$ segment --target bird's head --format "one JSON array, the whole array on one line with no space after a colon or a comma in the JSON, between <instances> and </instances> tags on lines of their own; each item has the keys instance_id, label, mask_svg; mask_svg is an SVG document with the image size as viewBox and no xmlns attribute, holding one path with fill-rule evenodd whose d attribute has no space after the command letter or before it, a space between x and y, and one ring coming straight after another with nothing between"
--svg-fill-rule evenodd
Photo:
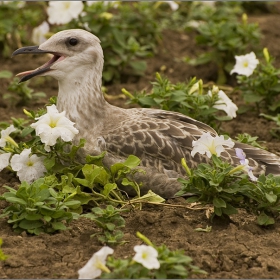
<instances>
[{"instance_id":1,"label":"bird's head","mask_svg":"<svg viewBox=\"0 0 280 280\"><path fill-rule=\"evenodd\" d=\"M25 71L18 74L16 74L21 77L20 83L28 80L35 76L51 76L59 80L61 80L74 75L83 75L84 67L93 67L95 64L97 68L102 70L103 66L103 52L100 45L100 41L96 36L89 32L81 29L72 29L59 32L55 34L39 46L30 46L21 48L15 51L12 56L20 54L41 54L48 53L53 55L50 60L40 67L34 70Z\"/></svg>"}]
</instances>

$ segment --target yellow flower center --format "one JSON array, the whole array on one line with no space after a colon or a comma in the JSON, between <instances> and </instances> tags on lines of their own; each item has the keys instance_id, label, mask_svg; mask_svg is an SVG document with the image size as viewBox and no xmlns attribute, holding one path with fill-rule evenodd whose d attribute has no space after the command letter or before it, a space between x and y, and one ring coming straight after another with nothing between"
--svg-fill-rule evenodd
<instances>
[{"instance_id":1,"label":"yellow flower center","mask_svg":"<svg viewBox=\"0 0 280 280\"><path fill-rule=\"evenodd\" d=\"M214 142L213 140L211 144L208 148L209 150L212 155L216 155L216 147Z\"/></svg>"},{"instance_id":2,"label":"yellow flower center","mask_svg":"<svg viewBox=\"0 0 280 280\"><path fill-rule=\"evenodd\" d=\"M67 0L64 4L65 11L66 10L68 10L70 6L70 2L68 1Z\"/></svg>"},{"instance_id":3,"label":"yellow flower center","mask_svg":"<svg viewBox=\"0 0 280 280\"><path fill-rule=\"evenodd\" d=\"M33 166L35 164L31 161L29 161L25 164L28 166Z\"/></svg>"},{"instance_id":4,"label":"yellow flower center","mask_svg":"<svg viewBox=\"0 0 280 280\"><path fill-rule=\"evenodd\" d=\"M51 120L51 122L49 124L50 127L53 128L57 126L57 121L53 120Z\"/></svg>"},{"instance_id":5,"label":"yellow flower center","mask_svg":"<svg viewBox=\"0 0 280 280\"><path fill-rule=\"evenodd\" d=\"M243 64L244 67L248 67L248 61L245 61Z\"/></svg>"},{"instance_id":6,"label":"yellow flower center","mask_svg":"<svg viewBox=\"0 0 280 280\"><path fill-rule=\"evenodd\" d=\"M142 253L142 258L145 259L147 258L147 253L145 252Z\"/></svg>"}]
</instances>

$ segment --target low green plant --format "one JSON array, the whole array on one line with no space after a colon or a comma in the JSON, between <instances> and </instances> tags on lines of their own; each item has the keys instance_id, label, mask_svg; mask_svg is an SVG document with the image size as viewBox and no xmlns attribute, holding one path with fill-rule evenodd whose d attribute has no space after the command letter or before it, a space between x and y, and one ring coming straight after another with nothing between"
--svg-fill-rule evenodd
<instances>
[{"instance_id":1,"label":"low green plant","mask_svg":"<svg viewBox=\"0 0 280 280\"><path fill-rule=\"evenodd\" d=\"M109 82L115 80L119 80L125 75L143 75L147 66L144 58L151 56L155 52L157 43L160 37L159 27L155 19L152 4L148 2L120 3L116 9L113 4L106 5L101 2L90 5L84 4L83 14L77 19L74 19L66 25L60 26L55 30L62 30L70 28L80 28L86 26L86 29L99 37L106 61L104 67L103 76L104 82Z\"/></svg>"},{"instance_id":2,"label":"low green plant","mask_svg":"<svg viewBox=\"0 0 280 280\"><path fill-rule=\"evenodd\" d=\"M183 165L187 171L188 179L177 179L183 184L182 190L175 195L181 195L185 193L191 193L195 195L187 199L188 202L202 202L208 204L213 204L214 208L214 215L220 216L224 215L227 216L238 213L236 207L243 199L242 195L239 194L244 190L249 189L254 185L242 173L242 168L237 168L233 167L227 162L222 161L219 157L212 155L212 159L211 163L202 163L198 165L196 169L190 170L183 160Z\"/></svg>"},{"instance_id":3,"label":"low green plant","mask_svg":"<svg viewBox=\"0 0 280 280\"><path fill-rule=\"evenodd\" d=\"M235 138L238 142L247 144L252 146L255 147L262 149L267 149L259 143L257 141L258 137L256 136L252 136L247 133L241 133L243 134L238 134Z\"/></svg>"},{"instance_id":4,"label":"low green plant","mask_svg":"<svg viewBox=\"0 0 280 280\"><path fill-rule=\"evenodd\" d=\"M272 127L274 128L270 129L270 133L276 138L279 138L280 136L279 137L280 125L280 114L278 114L275 116L267 114L262 113L259 115L267 119L275 122L276 127Z\"/></svg>"},{"instance_id":5,"label":"low green plant","mask_svg":"<svg viewBox=\"0 0 280 280\"><path fill-rule=\"evenodd\" d=\"M250 105L255 105L259 113L260 112L270 112L275 114L280 112L280 103L279 99L280 93L280 84L279 80L280 74L280 69L276 68L273 64L275 59L269 55L267 48L263 48L263 54L264 60L261 60L254 71L250 76L241 75L237 75L237 83L239 84L237 88L241 93L245 102Z\"/></svg>"},{"instance_id":6,"label":"low green plant","mask_svg":"<svg viewBox=\"0 0 280 280\"><path fill-rule=\"evenodd\" d=\"M167 78L163 77L157 72L155 81L151 83L153 87L149 93L144 90L140 92L133 93L133 95L124 89L122 90L124 94L130 98L129 103L138 104L142 107L152 107L170 111L176 111L191 117L205 123L217 129L221 121L230 120L231 118L227 116L221 115L221 111L214 107L216 102L219 100L218 94L218 90L212 90L212 95L208 94L209 89L207 85L203 86L202 80L197 81L195 77L188 82L184 83L180 83L172 84Z\"/></svg>"},{"instance_id":7,"label":"low green plant","mask_svg":"<svg viewBox=\"0 0 280 280\"><path fill-rule=\"evenodd\" d=\"M1 248L3 242L1 238L0 239L0 261L3 261L7 259L9 257L7 256L3 253L3 252Z\"/></svg>"},{"instance_id":8,"label":"low green plant","mask_svg":"<svg viewBox=\"0 0 280 280\"><path fill-rule=\"evenodd\" d=\"M26 105L30 103L46 97L46 94L43 92L34 92L34 89L30 88L28 82L26 83L19 83L19 78L15 77L11 79L13 75L10 71L1 71L0 74L0 78L4 78L9 80L9 83L6 90L3 90L7 93L3 93L3 99L7 101L8 102L10 106L22 105Z\"/></svg>"},{"instance_id":9,"label":"low green plant","mask_svg":"<svg viewBox=\"0 0 280 280\"><path fill-rule=\"evenodd\" d=\"M124 259L117 259L112 256L109 256L106 264L109 268L110 272L102 273L101 278L104 279L137 279L141 278L158 279L183 279L190 278L195 275L207 275L206 271L203 270L196 266L192 264L193 261L191 257L187 256L184 251L180 249L172 251L167 246L163 244L159 246L154 245L147 237L138 232L137 231L137 236L145 243L149 246L153 247L158 253L157 258L161 266L157 269L148 269L143 265L139 263L134 261L131 257Z\"/></svg>"},{"instance_id":10,"label":"low green plant","mask_svg":"<svg viewBox=\"0 0 280 280\"><path fill-rule=\"evenodd\" d=\"M259 225L263 225L265 226L270 225L275 223L274 217L279 216L280 210L280 176L274 176L271 174L266 175L260 175L257 182L256 181L256 185L253 189L246 191L246 197L248 197L246 206L254 213L258 216L257 221Z\"/></svg>"},{"instance_id":11,"label":"low green plant","mask_svg":"<svg viewBox=\"0 0 280 280\"><path fill-rule=\"evenodd\" d=\"M242 21L239 20L239 15L242 10L239 3L216 2L215 6L211 7L202 4L198 5L194 4L194 8L190 11L188 19L190 21L196 21L197 25L188 28L195 29L198 34L196 38L197 45L209 46L209 51L201 54L196 58L190 59L192 58L187 57L183 60L192 65L196 65L205 64L211 62L217 65L218 73L217 84L223 84L228 80L226 75L233 68L235 55L243 54L250 50L260 51L260 31L257 23L248 23L247 17L246 13L242 15Z\"/></svg>"},{"instance_id":12,"label":"low green plant","mask_svg":"<svg viewBox=\"0 0 280 280\"><path fill-rule=\"evenodd\" d=\"M24 2L26 1L3 1L0 5L0 50L1 54L5 57L10 57L12 53L16 48L20 48L23 44L26 45L30 45L29 36L29 29L38 25L42 18L42 12L46 4L46 3L38 1Z\"/></svg>"},{"instance_id":13,"label":"low green plant","mask_svg":"<svg viewBox=\"0 0 280 280\"><path fill-rule=\"evenodd\" d=\"M77 214L74 214L75 209L79 208L81 204L80 201L72 199L66 194L61 192L57 192L49 186L44 178L40 178L30 185L26 182L22 182L17 191L16 189L7 186L3 186L10 192L5 192L0 198L2 200L8 201L11 205L5 208L0 218L8 217L8 222L12 225L15 232L20 233L23 231L27 231L29 233L39 235L41 232L52 233L58 230L63 230L67 229L65 223L68 224L73 218L77 218Z\"/></svg>"},{"instance_id":14,"label":"low green plant","mask_svg":"<svg viewBox=\"0 0 280 280\"><path fill-rule=\"evenodd\" d=\"M182 190L177 193L178 196L187 193L191 193L194 195L186 200L190 203L199 202L206 204L210 204L214 206L214 212L212 216L229 216L238 213L238 208L244 208L257 216L257 223L260 225L269 225L275 223L274 217L280 216L280 178L271 174L266 175L260 175L256 182L252 182L244 173L242 164L236 167L231 166L228 162L225 162L215 155L212 155L210 163L201 163L194 169L189 169L184 159L182 163L189 178L185 179L181 178L177 180L182 183Z\"/></svg>"},{"instance_id":15,"label":"low green plant","mask_svg":"<svg viewBox=\"0 0 280 280\"><path fill-rule=\"evenodd\" d=\"M141 159L131 155L124 161L113 164L109 169L105 168L102 161L107 152L104 152L97 156L86 155L84 159L84 164L77 160L77 154L79 150L83 148L86 140L82 139L76 146L70 142L66 142L59 138L55 144L46 150L45 144L41 142L40 136L36 136L35 129L30 126L30 122L23 119L13 119L14 128L11 136L5 136L5 147L1 147L1 156L8 156L8 160L5 164L1 158L1 165L6 164L10 169L15 170L12 163L14 156L18 156L18 162L23 160L20 155L24 152L29 153L29 162L25 163L22 168L28 169L31 165L36 164L30 156L36 157L45 172L41 174L41 178L32 183L26 183L18 173L19 178L22 182L17 190L11 187L5 186L8 191L3 194L1 198L11 204L5 209L0 217L9 217L8 222L12 224L14 229L18 232L25 230L29 233L38 234L41 232L52 232L62 229L67 229L63 222L67 223L72 220L75 215L82 213L84 204L92 201L96 204L107 202L123 205L128 204L127 198L118 187L120 183L133 188L139 200L134 202L138 204L141 203L140 192L140 186L134 180L134 174L141 171L137 169ZM37 118L45 114L46 110L43 108L36 112L32 111L29 112L25 110L26 115L33 121ZM0 125L7 129L7 122ZM52 98L50 102L56 102ZM32 172L38 172L35 168Z\"/></svg>"},{"instance_id":16,"label":"low green plant","mask_svg":"<svg viewBox=\"0 0 280 280\"><path fill-rule=\"evenodd\" d=\"M90 219L94 221L97 227L101 229L101 232L96 233L91 236L97 236L97 237L101 244L113 245L122 244L126 241L121 241L124 235L121 230L125 225L125 220L121 217L120 213L128 210L124 209L118 209L111 205L109 205L104 209L98 207L92 208L91 211L93 213L89 213L82 215L82 216Z\"/></svg>"}]
</instances>

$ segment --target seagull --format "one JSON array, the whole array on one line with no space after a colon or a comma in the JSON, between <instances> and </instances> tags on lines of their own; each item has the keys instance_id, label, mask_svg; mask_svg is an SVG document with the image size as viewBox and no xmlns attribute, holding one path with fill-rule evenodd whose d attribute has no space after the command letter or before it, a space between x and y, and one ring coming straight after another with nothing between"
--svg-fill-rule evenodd
<instances>
[{"instance_id":1,"label":"seagull","mask_svg":"<svg viewBox=\"0 0 280 280\"><path fill-rule=\"evenodd\" d=\"M68 118L74 122L79 132L74 141L78 142L80 138L86 139L86 143L80 153L81 159L86 155L97 155L106 150L106 155L103 160L104 165L108 168L114 163L123 161L130 155L135 155L141 159L141 168L146 172L138 173L135 178L141 185L141 193L146 193L150 190L165 198L170 198L182 188L177 179L187 176L180 159L185 158L189 168L194 168L200 163L210 161L206 155L197 154L193 157L191 156L192 142L197 140L204 134L209 132L213 137L218 136L217 132L208 125L180 113L150 108L135 108L125 109L111 105L105 99L101 89L104 58L99 38L87 31L80 29L71 29L58 32L39 46L29 46L20 48L14 52L13 56L21 54L51 54L52 58L42 66L34 70L26 71L18 74L21 78L20 82L26 81L36 76L50 76L56 79L59 87L57 102L57 108L60 112L65 111ZM234 147L243 149L255 175L271 173L275 175L280 175L280 158L272 153L249 145L236 142ZM225 147L225 151L221 154L221 158L235 166L240 165L240 160L236 155L234 148ZM124 190L131 194L129 188L123 186Z\"/></svg>"}]
</instances>

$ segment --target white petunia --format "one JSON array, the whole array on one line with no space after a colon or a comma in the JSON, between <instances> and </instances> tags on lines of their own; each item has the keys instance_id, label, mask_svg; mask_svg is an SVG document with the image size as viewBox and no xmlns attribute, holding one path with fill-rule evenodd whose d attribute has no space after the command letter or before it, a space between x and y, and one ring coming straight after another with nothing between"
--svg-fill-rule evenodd
<instances>
[{"instance_id":1,"label":"white petunia","mask_svg":"<svg viewBox=\"0 0 280 280\"><path fill-rule=\"evenodd\" d=\"M49 1L49 5L47 8L48 20L50 24L64 24L69 23L72 19L76 19L83 10L83 2L81 1Z\"/></svg>"},{"instance_id":2,"label":"white petunia","mask_svg":"<svg viewBox=\"0 0 280 280\"><path fill-rule=\"evenodd\" d=\"M26 1L13 1L9 0L11 1L0 1L0 5L4 5L9 4L13 2L16 2L17 9L18 8L20 9L24 7L26 3L24 2Z\"/></svg>"},{"instance_id":3,"label":"white petunia","mask_svg":"<svg viewBox=\"0 0 280 280\"><path fill-rule=\"evenodd\" d=\"M164 2L168 4L169 4L169 5L172 10L172 11L176 11L179 7L179 5L174 1L162 1Z\"/></svg>"},{"instance_id":4,"label":"white petunia","mask_svg":"<svg viewBox=\"0 0 280 280\"><path fill-rule=\"evenodd\" d=\"M37 122L30 125L33 128L35 128L36 134L38 137L39 135L43 144L44 142L46 151L48 151L51 149L48 147L55 145L58 138L60 137L63 141L67 142L72 140L79 131L74 127L74 123L68 119L65 115L65 111L59 113L55 105L50 105L52 106L47 106L47 113L38 118L37 117Z\"/></svg>"},{"instance_id":5,"label":"white petunia","mask_svg":"<svg viewBox=\"0 0 280 280\"><path fill-rule=\"evenodd\" d=\"M4 154L0 154L0 171L1 171L9 165L9 164L11 153L2 153Z\"/></svg>"},{"instance_id":6,"label":"white petunia","mask_svg":"<svg viewBox=\"0 0 280 280\"><path fill-rule=\"evenodd\" d=\"M6 142L9 142L14 145L17 146L17 145L14 140L10 137L10 134L15 131L16 131L16 127L15 129L14 125L10 125L9 127L1 131L0 146L1 148L2 146L2 148L6 146Z\"/></svg>"},{"instance_id":7,"label":"white petunia","mask_svg":"<svg viewBox=\"0 0 280 280\"><path fill-rule=\"evenodd\" d=\"M32 32L32 40L35 44L39 45L46 41L47 40L46 35L49 31L50 28L48 23L45 20L42 24L37 27L34 28Z\"/></svg>"},{"instance_id":8,"label":"white petunia","mask_svg":"<svg viewBox=\"0 0 280 280\"><path fill-rule=\"evenodd\" d=\"M243 168L248 174L248 175L253 182L254 180L254 182L258 180L258 178L254 176L253 171L252 173L253 168L249 166L249 161L250 160L246 159L246 155L243 150L239 148L235 148L236 154L236 155L240 160L241 165L245 166Z\"/></svg>"},{"instance_id":9,"label":"white petunia","mask_svg":"<svg viewBox=\"0 0 280 280\"><path fill-rule=\"evenodd\" d=\"M79 279L94 279L100 276L103 270L104 271L109 272L109 269L105 266L107 256L110 254L113 254L114 250L108 246L104 246L104 247L94 254L93 255L85 265L85 266L78 271L79 277Z\"/></svg>"},{"instance_id":10,"label":"white petunia","mask_svg":"<svg viewBox=\"0 0 280 280\"><path fill-rule=\"evenodd\" d=\"M219 90L218 93L219 100L216 101L214 106L213 107L219 110L221 110L225 111L227 115L231 118L235 118L236 116L236 112L238 109L238 108L235 103L233 103L231 99L221 90ZM212 95L212 91L208 91L208 93L211 97Z\"/></svg>"},{"instance_id":11,"label":"white petunia","mask_svg":"<svg viewBox=\"0 0 280 280\"><path fill-rule=\"evenodd\" d=\"M31 155L30 157L31 152L31 148L27 149L25 149L19 154L14 155L11 159L11 166L14 171L17 171L17 174L21 182L25 181L29 183L31 183L37 179L43 176L46 171L46 169L43 163L43 157L39 157L36 155Z\"/></svg>"},{"instance_id":12,"label":"white petunia","mask_svg":"<svg viewBox=\"0 0 280 280\"><path fill-rule=\"evenodd\" d=\"M210 159L212 155L216 155L219 157L221 153L225 150L224 146L227 146L231 148L236 144L230 139L225 140L223 135L214 137L208 132L202 135L197 141L193 141L192 143L193 149L190 156L194 157L196 153L205 154L209 157Z\"/></svg>"},{"instance_id":13,"label":"white petunia","mask_svg":"<svg viewBox=\"0 0 280 280\"><path fill-rule=\"evenodd\" d=\"M234 67L229 74L236 73L240 75L244 75L248 77L251 75L259 63L259 61L256 57L255 53L253 52L250 53L245 55L237 56L235 56L236 62L236 63Z\"/></svg>"},{"instance_id":14,"label":"white petunia","mask_svg":"<svg viewBox=\"0 0 280 280\"><path fill-rule=\"evenodd\" d=\"M97 3L102 2L104 6L112 5L112 7L117 8L119 6L120 2L121 1L86 1L86 4L89 6L93 5Z\"/></svg>"},{"instance_id":15,"label":"white petunia","mask_svg":"<svg viewBox=\"0 0 280 280\"><path fill-rule=\"evenodd\" d=\"M144 245L137 245L133 248L136 253L134 257L133 256L133 260L141 264L148 269L158 269L160 266L160 264L157 258L158 257L158 253L156 249L150 246Z\"/></svg>"}]
</instances>

